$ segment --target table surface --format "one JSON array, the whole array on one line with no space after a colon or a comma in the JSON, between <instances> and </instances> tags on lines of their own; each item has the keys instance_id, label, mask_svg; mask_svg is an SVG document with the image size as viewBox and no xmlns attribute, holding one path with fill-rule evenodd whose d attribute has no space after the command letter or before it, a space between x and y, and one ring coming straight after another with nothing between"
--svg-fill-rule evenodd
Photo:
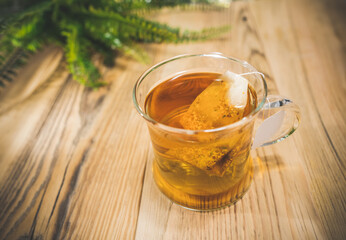
<instances>
[{"instance_id":1,"label":"table surface","mask_svg":"<svg viewBox=\"0 0 346 240\"><path fill-rule=\"evenodd\" d=\"M195 212L186 210L172 203L161 194L153 182L150 163L153 157L148 133L145 123L134 109L131 96L134 83L147 66L125 57L116 58L116 67L110 69L100 66L104 79L110 84L97 91L89 90L74 82L64 66L62 52L59 48L48 47L32 57L27 65L21 69L13 82L0 91L0 239L234 239L346 239L345 185L346 127L345 91L346 87L345 59L346 27L346 1L308 0L265 0L259 1L233 2L225 12L211 11L168 11L154 13L154 17L164 22L187 29L196 29L230 23L232 27L231 31L218 39L198 43L154 45L145 45L153 64L178 54L202 52L222 52L227 55L246 60L265 74L269 87L269 93L287 96L301 106L302 122L297 132L283 142L256 150L254 182L245 197L235 205L218 211L206 212Z\"/></svg>"}]
</instances>

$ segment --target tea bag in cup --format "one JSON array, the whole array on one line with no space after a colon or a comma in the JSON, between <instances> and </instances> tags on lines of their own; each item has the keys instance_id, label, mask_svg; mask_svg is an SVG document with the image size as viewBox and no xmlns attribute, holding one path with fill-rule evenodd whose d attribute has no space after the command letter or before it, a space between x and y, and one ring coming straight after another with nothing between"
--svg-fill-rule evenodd
<instances>
[{"instance_id":1,"label":"tea bag in cup","mask_svg":"<svg viewBox=\"0 0 346 240\"><path fill-rule=\"evenodd\" d=\"M245 108L248 101L248 80L239 75L228 71L220 77L220 81L216 81L210 84L203 92L198 95L187 111L180 120L181 125L186 129L195 130L211 129L227 125L235 122L243 118ZM232 138L225 141L211 143L204 146L190 146L183 149L171 149L169 153L189 163L194 166L206 171L213 175L222 176L231 162L232 156L232 149L242 137L242 134L235 134Z\"/></svg>"},{"instance_id":2,"label":"tea bag in cup","mask_svg":"<svg viewBox=\"0 0 346 240\"><path fill-rule=\"evenodd\" d=\"M211 129L227 125L235 122L243 118L244 112L248 99L248 80L237 74L228 71L221 76L221 81L216 81L211 84L200 94L197 97L183 116L180 121L181 125L186 129L195 130Z\"/></svg>"}]
</instances>

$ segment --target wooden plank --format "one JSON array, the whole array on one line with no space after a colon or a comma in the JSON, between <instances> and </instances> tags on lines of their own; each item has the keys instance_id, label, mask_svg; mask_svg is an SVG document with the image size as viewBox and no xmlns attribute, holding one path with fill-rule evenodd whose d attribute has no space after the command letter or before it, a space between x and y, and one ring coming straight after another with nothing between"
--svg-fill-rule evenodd
<instances>
[{"instance_id":1,"label":"wooden plank","mask_svg":"<svg viewBox=\"0 0 346 240\"><path fill-rule=\"evenodd\" d=\"M103 70L105 80L113 83L107 87L96 91L88 90L73 81L63 68L46 83L53 70L44 66L58 53L54 50L47 50L31 59L31 63L22 72L36 72L27 79L20 73L20 78L24 85L16 95L11 85L5 94L0 118L1 126L0 133L7 140L1 142L0 204L1 208L0 229L0 238L5 239L32 238L57 239L62 238L97 238L122 239L133 238L135 228L128 228L136 223L144 169L145 155L149 148L144 125L138 118L131 101L131 90L136 79L146 66L125 59L118 58L118 67L107 72ZM143 132L143 136L136 133ZM16 84L13 88L19 89ZM36 83L38 77L40 82Z\"/></svg>"},{"instance_id":2,"label":"wooden plank","mask_svg":"<svg viewBox=\"0 0 346 240\"><path fill-rule=\"evenodd\" d=\"M269 26L272 28L263 27L264 41L269 44L264 47L273 70L273 75L277 80L280 91L285 95L289 95L299 103L303 114L303 120L298 134L292 136L297 142L297 148L299 155L304 157L304 173L307 177L310 190L318 216L322 221L322 227L329 238L344 238L346 234L344 226L346 221L345 198L346 183L345 178L345 138L346 134L345 119L345 71L343 67L345 56L344 45L346 41L336 37L333 23L325 11L327 5L314 1L296 1L292 2L276 2L270 5L259 7L259 11L255 11L259 20L258 25ZM282 21L273 21L278 18Z\"/></svg>"}]
</instances>

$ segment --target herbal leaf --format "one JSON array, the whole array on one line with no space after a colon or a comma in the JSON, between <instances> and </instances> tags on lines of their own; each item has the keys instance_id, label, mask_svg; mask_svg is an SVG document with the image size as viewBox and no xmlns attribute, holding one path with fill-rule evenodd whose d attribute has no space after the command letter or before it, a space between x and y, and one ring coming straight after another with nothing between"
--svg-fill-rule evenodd
<instances>
[{"instance_id":1,"label":"herbal leaf","mask_svg":"<svg viewBox=\"0 0 346 240\"><path fill-rule=\"evenodd\" d=\"M100 73L91 60L93 54L98 53L103 54L105 65L112 66L117 53L121 52L132 57L138 61L149 62L149 57L139 44L144 42L153 43L171 42L175 43L205 40L219 35L229 30L228 25L215 28L203 29L199 31L183 31L178 28L174 28L156 21L146 20L144 12L169 7L180 7L192 10L200 7L208 9L221 8L216 4L217 0L169 0L165 1L157 0L44 0L18 0L14 1L4 0L0 5L0 86L5 86L15 74L15 69L25 63L29 54L37 52L44 45L51 44L61 46L64 50L68 68L75 80L89 87L96 88L106 84L100 80Z\"/></svg>"}]
</instances>

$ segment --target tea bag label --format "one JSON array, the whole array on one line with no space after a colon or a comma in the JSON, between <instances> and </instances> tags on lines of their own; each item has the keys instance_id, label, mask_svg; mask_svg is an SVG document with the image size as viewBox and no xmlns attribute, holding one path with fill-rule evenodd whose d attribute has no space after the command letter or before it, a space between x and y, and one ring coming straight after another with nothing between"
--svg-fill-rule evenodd
<instances>
[{"instance_id":1,"label":"tea bag label","mask_svg":"<svg viewBox=\"0 0 346 240\"><path fill-rule=\"evenodd\" d=\"M187 111L182 117L180 121L181 125L186 129L194 130L211 129L227 125L240 120L243 116L245 107L248 100L248 81L244 78L237 74L228 71L220 77L222 81L216 81L211 84L200 94L196 98Z\"/></svg>"},{"instance_id":2,"label":"tea bag label","mask_svg":"<svg viewBox=\"0 0 346 240\"><path fill-rule=\"evenodd\" d=\"M229 90L227 96L229 100L231 105L237 108L245 108L247 101L248 95L247 97L248 91L248 80L241 76L232 72L228 71L226 71L221 77L221 79L230 85Z\"/></svg>"}]
</instances>

